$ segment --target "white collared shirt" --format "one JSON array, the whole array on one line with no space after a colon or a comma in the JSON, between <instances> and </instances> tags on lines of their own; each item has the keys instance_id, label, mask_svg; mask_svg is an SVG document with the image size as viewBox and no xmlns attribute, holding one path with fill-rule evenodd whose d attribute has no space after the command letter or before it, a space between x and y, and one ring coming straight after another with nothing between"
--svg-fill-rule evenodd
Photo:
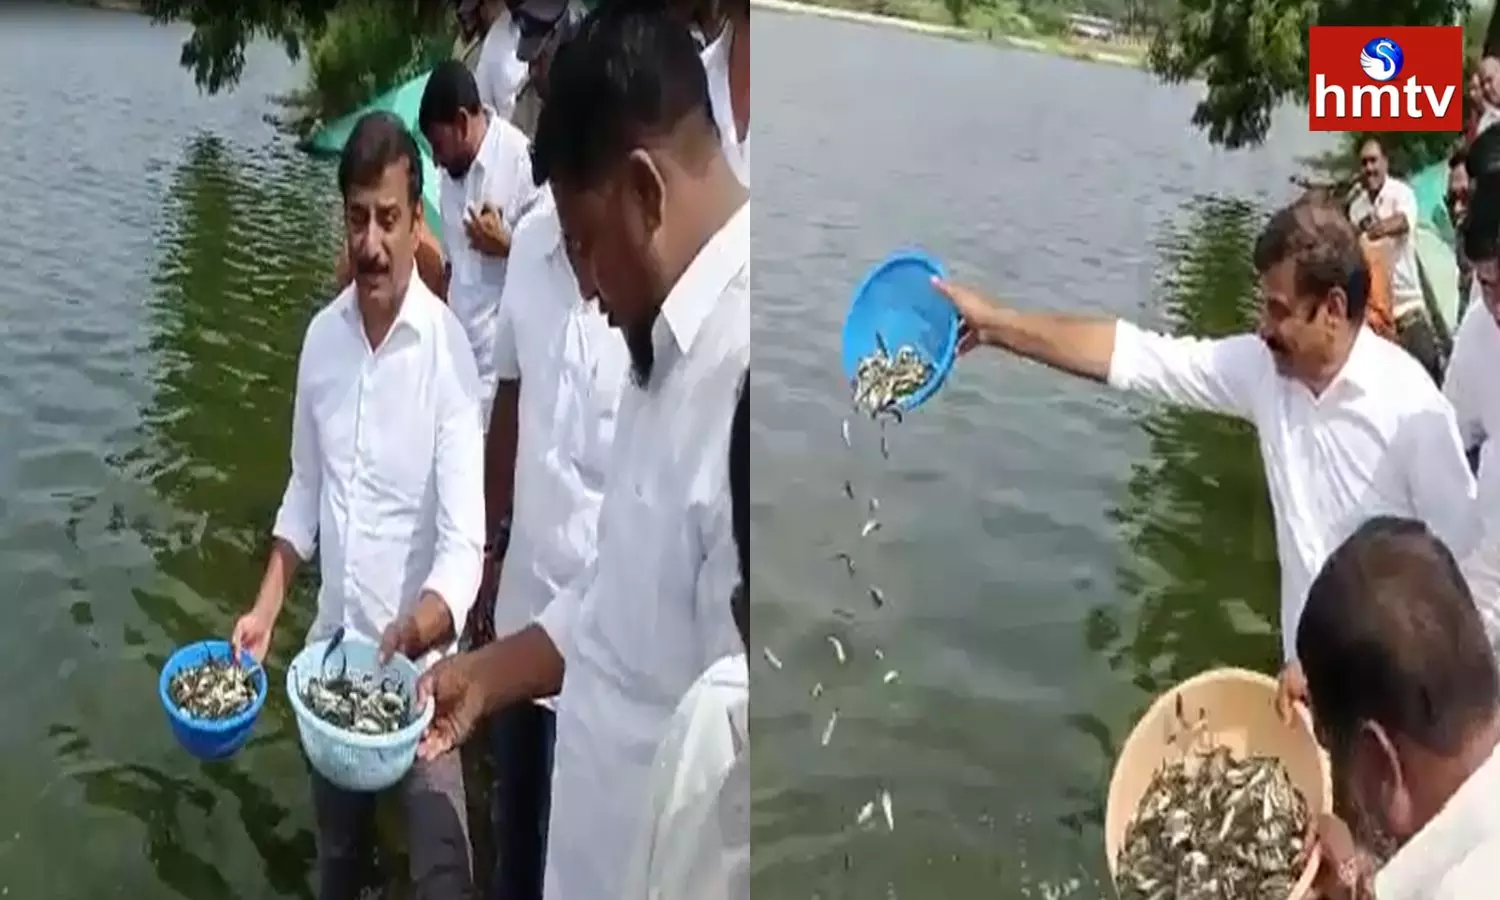
<instances>
[{"instance_id":1,"label":"white collared shirt","mask_svg":"<svg viewBox=\"0 0 1500 900\"><path fill-rule=\"evenodd\" d=\"M1166 336L1142 330L1124 321L1117 323L1109 384L1182 405L1237 416L1255 425L1274 516L1281 581L1281 640L1286 661L1295 657L1296 628L1311 583L1330 553L1367 518L1385 513L1423 520L1461 559L1477 532L1473 481L1460 443L1452 408L1418 362L1402 349L1362 327L1342 371L1321 396L1314 396L1304 384L1278 374L1271 353L1259 337L1247 334L1216 340Z\"/></svg>"},{"instance_id":2,"label":"white collared shirt","mask_svg":"<svg viewBox=\"0 0 1500 900\"><path fill-rule=\"evenodd\" d=\"M495 4L502 12L485 34L474 71L481 103L495 111L499 118L509 121L513 114L517 97L529 76L529 67L516 56L520 35L519 25L503 4Z\"/></svg>"},{"instance_id":3,"label":"white collared shirt","mask_svg":"<svg viewBox=\"0 0 1500 900\"><path fill-rule=\"evenodd\" d=\"M481 407L486 427L495 389L495 329L508 267L507 259L486 256L469 244L464 224L468 212L488 204L498 208L505 227L512 232L536 200L538 189L532 178L528 140L520 130L490 109L487 129L476 158L463 179L457 180L443 172L440 193L444 248L451 270L448 302L467 334L482 384Z\"/></svg>"},{"instance_id":4,"label":"white collared shirt","mask_svg":"<svg viewBox=\"0 0 1500 900\"><path fill-rule=\"evenodd\" d=\"M1362 186L1357 188L1349 206L1348 215L1355 224L1371 214L1380 221L1400 214L1407 220L1408 232L1399 236L1378 239L1372 242L1375 248L1386 254L1389 265L1393 314L1398 317L1423 308L1424 303L1418 268L1415 235L1420 216L1416 196L1408 184L1388 175L1381 189L1373 200Z\"/></svg>"},{"instance_id":5,"label":"white collared shirt","mask_svg":"<svg viewBox=\"0 0 1500 900\"><path fill-rule=\"evenodd\" d=\"M1500 748L1496 749L1448 800L1441 810L1380 869L1375 878L1374 893L1379 900L1485 900L1496 896L1500 886Z\"/></svg>"},{"instance_id":6,"label":"white collared shirt","mask_svg":"<svg viewBox=\"0 0 1500 900\"><path fill-rule=\"evenodd\" d=\"M730 165L739 180L746 188L750 188L750 157L749 134L740 135L737 129L730 84L730 58L734 29L733 24L726 24L718 37L700 52L706 73L712 112L720 133L722 147Z\"/></svg>"},{"instance_id":7,"label":"white collared shirt","mask_svg":"<svg viewBox=\"0 0 1500 900\"><path fill-rule=\"evenodd\" d=\"M496 341L496 367L499 379L520 381L519 415L512 529L495 602L494 633L503 637L529 624L564 586L580 576L595 553L597 521L614 434L617 407L629 363L623 337L611 327L595 303L583 300L563 245L560 226L548 192L516 230Z\"/></svg>"},{"instance_id":8,"label":"white collared shirt","mask_svg":"<svg viewBox=\"0 0 1500 900\"><path fill-rule=\"evenodd\" d=\"M308 327L299 359L291 441L291 474L274 526L274 535L290 544L305 561L320 550L321 586L309 642L330 636L340 627L376 643L397 616L410 611L424 590L436 591L448 603L456 628L462 628L480 582L484 536L482 440L477 374L463 332L450 311L414 274L394 324L378 349L369 348L352 285L316 315ZM432 652L420 664L427 665L451 647Z\"/></svg>"},{"instance_id":9,"label":"white collared shirt","mask_svg":"<svg viewBox=\"0 0 1500 900\"><path fill-rule=\"evenodd\" d=\"M1481 294L1482 289L1476 281L1469 304L1454 339L1453 349L1442 389L1454 407L1460 435L1466 448L1481 446L1477 490L1480 537L1472 553L1462 560L1462 568L1493 645L1500 649L1500 457L1496 456L1497 443L1488 437L1500 433L1500 331Z\"/></svg>"},{"instance_id":10,"label":"white collared shirt","mask_svg":"<svg viewBox=\"0 0 1500 900\"><path fill-rule=\"evenodd\" d=\"M715 660L743 651L729 605L739 574L730 513L727 468L729 432L740 384L749 363L750 205L748 201L700 251L667 296L652 332L656 364L648 387L626 386L621 398L611 463L599 520L597 554L587 573L550 603L538 620L566 659L566 673L558 704L553 790L545 880L546 900L590 900L618 896L644 818L650 768L677 705L699 675Z\"/></svg>"},{"instance_id":11,"label":"white collared shirt","mask_svg":"<svg viewBox=\"0 0 1500 900\"><path fill-rule=\"evenodd\" d=\"M720 660L703 673L679 704L653 764L646 819L636 845L625 890L618 895L625 900L738 900L749 896L749 851L748 738L749 691L747 657L740 654Z\"/></svg>"}]
</instances>

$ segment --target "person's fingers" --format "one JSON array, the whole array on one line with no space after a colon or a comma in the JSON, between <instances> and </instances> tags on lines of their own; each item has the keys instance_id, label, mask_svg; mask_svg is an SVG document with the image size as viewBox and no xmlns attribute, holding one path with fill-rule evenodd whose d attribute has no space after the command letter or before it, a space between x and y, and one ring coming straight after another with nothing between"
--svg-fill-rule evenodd
<instances>
[{"instance_id":1,"label":"person's fingers","mask_svg":"<svg viewBox=\"0 0 1500 900\"><path fill-rule=\"evenodd\" d=\"M980 342L978 332L966 324L961 326L958 343L957 352L960 356L967 354L976 348Z\"/></svg>"},{"instance_id":2,"label":"person's fingers","mask_svg":"<svg viewBox=\"0 0 1500 900\"><path fill-rule=\"evenodd\" d=\"M416 683L416 701L419 706L424 705L429 699L434 697L435 680L440 675L435 667L421 675Z\"/></svg>"},{"instance_id":3,"label":"person's fingers","mask_svg":"<svg viewBox=\"0 0 1500 900\"><path fill-rule=\"evenodd\" d=\"M382 636L377 655L377 665L383 666L387 664L396 652L399 631L394 623L386 629Z\"/></svg>"}]
</instances>

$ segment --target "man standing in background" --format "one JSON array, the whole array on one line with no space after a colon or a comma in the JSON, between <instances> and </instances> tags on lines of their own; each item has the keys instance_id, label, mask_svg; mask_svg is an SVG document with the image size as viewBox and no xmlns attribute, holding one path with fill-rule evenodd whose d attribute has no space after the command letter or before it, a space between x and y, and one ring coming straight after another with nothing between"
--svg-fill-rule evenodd
<instances>
[{"instance_id":1,"label":"man standing in background","mask_svg":"<svg viewBox=\"0 0 1500 900\"><path fill-rule=\"evenodd\" d=\"M517 97L526 79L527 68L517 57L516 48L520 35L518 26L506 0L461 0L457 11L461 26L466 22L482 37L477 56L472 67L474 77L478 85L481 103L493 109L501 117L508 120L512 117Z\"/></svg>"},{"instance_id":2,"label":"man standing in background","mask_svg":"<svg viewBox=\"0 0 1500 900\"><path fill-rule=\"evenodd\" d=\"M1348 213L1361 237L1369 241L1384 256L1390 276L1390 295L1401 345L1419 361L1437 383L1441 384L1445 360L1439 340L1428 313L1420 281L1414 236L1419 217L1418 206L1414 192L1403 182L1389 175L1389 161L1381 143L1371 137L1360 146L1360 185L1350 203Z\"/></svg>"}]
</instances>

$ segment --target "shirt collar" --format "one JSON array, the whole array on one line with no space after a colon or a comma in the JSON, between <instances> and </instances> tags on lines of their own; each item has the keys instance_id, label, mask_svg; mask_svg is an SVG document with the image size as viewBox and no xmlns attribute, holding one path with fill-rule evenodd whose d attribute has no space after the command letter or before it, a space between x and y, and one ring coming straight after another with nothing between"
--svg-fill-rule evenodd
<instances>
[{"instance_id":1,"label":"shirt collar","mask_svg":"<svg viewBox=\"0 0 1500 900\"><path fill-rule=\"evenodd\" d=\"M728 285L748 263L750 204L748 199L707 242L673 286L662 306L654 332L669 338L681 354L687 355L706 320Z\"/></svg>"},{"instance_id":2,"label":"shirt collar","mask_svg":"<svg viewBox=\"0 0 1500 900\"><path fill-rule=\"evenodd\" d=\"M428 334L428 318L421 313L419 303L414 300L419 292L430 293L422 282L413 263L410 280L385 344L401 329L409 330L420 339ZM355 285L351 282L337 301L340 314L355 332L362 344L369 346L361 316L358 310Z\"/></svg>"},{"instance_id":3,"label":"shirt collar","mask_svg":"<svg viewBox=\"0 0 1500 900\"><path fill-rule=\"evenodd\" d=\"M1402 847L1376 875L1375 894L1382 900L1420 900L1431 895L1445 874L1459 864L1477 847L1500 833L1500 809L1493 801L1500 789L1500 747L1496 747L1486 760L1455 792L1434 818Z\"/></svg>"},{"instance_id":4,"label":"shirt collar","mask_svg":"<svg viewBox=\"0 0 1500 900\"><path fill-rule=\"evenodd\" d=\"M1378 357L1374 341L1383 340L1362 324L1356 335L1354 343L1344 364L1318 399L1322 399L1342 394L1361 396L1367 393L1369 380L1380 370L1382 362Z\"/></svg>"}]
</instances>

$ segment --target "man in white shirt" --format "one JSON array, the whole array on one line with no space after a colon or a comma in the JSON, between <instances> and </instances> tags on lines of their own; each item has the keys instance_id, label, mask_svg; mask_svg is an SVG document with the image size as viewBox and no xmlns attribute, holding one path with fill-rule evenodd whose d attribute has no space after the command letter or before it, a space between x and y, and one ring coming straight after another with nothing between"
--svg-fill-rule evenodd
<instances>
[{"instance_id":1,"label":"man in white shirt","mask_svg":"<svg viewBox=\"0 0 1500 900\"><path fill-rule=\"evenodd\" d=\"M1464 254L1470 257L1473 274L1472 296L1457 333L1443 391L1454 407L1461 438L1478 474L1477 494L1481 536L1474 550L1463 559L1464 572L1493 644L1500 652L1500 463L1492 437L1500 434L1500 261L1497 257L1495 204L1500 201L1490 190L1478 196L1479 209L1464 233Z\"/></svg>"},{"instance_id":2,"label":"man in white shirt","mask_svg":"<svg viewBox=\"0 0 1500 900\"><path fill-rule=\"evenodd\" d=\"M1407 184L1389 175L1389 164L1384 148L1378 140L1370 137L1360 147L1360 184L1350 202L1348 213L1357 230L1385 255L1390 276L1391 303L1401 344L1426 368L1435 382L1441 383L1444 364L1442 348L1428 312L1421 284L1416 251L1415 233L1419 219L1419 210L1415 194Z\"/></svg>"},{"instance_id":3,"label":"man in white shirt","mask_svg":"<svg viewBox=\"0 0 1500 900\"><path fill-rule=\"evenodd\" d=\"M558 49L549 70L549 92L538 129L534 159L538 177L549 179L570 260L598 289L599 303L630 349L630 382L621 399L592 565L548 604L534 624L429 674L422 682L439 709L420 752L443 752L465 738L481 715L560 690L545 890L547 900L594 900L618 895L645 815L650 764L679 700L710 664L741 649L728 603L738 577L727 492L726 454L733 403L749 357L749 199L721 150L707 100L705 74L694 43L682 25L651 12L605 5L589 16L578 36Z\"/></svg>"},{"instance_id":4,"label":"man in white shirt","mask_svg":"<svg viewBox=\"0 0 1500 900\"><path fill-rule=\"evenodd\" d=\"M966 288L938 285L954 302L967 328L962 347L991 344L1070 373L1180 405L1241 417L1256 427L1274 514L1281 581L1280 635L1288 676L1294 675L1296 626L1309 584L1330 551L1364 519L1384 511L1425 520L1456 549L1466 550L1474 536L1473 480L1461 448L1452 408L1411 356L1362 326L1368 284L1357 238L1339 209L1323 202L1298 202L1274 214L1256 242L1252 259L1259 276L1259 322L1257 332L1218 339L1165 336L1117 320L1031 313L997 307Z\"/></svg>"},{"instance_id":5,"label":"man in white shirt","mask_svg":"<svg viewBox=\"0 0 1500 900\"><path fill-rule=\"evenodd\" d=\"M664 8L682 21L702 40L701 58L706 72L712 110L725 154L741 183L750 187L750 154L749 135L750 113L750 0L732 0L724 4L711 0L664 0Z\"/></svg>"},{"instance_id":6,"label":"man in white shirt","mask_svg":"<svg viewBox=\"0 0 1500 900\"><path fill-rule=\"evenodd\" d=\"M729 477L740 582L730 601L741 643L740 652L720 659L700 676L679 704L653 763L647 815L624 887L618 896L627 900L749 900L749 692L747 655L749 644L749 373L740 389L731 435Z\"/></svg>"},{"instance_id":7,"label":"man in white shirt","mask_svg":"<svg viewBox=\"0 0 1500 900\"><path fill-rule=\"evenodd\" d=\"M1477 900L1496 896L1500 866L1500 674L1453 555L1421 522L1380 516L1364 524L1332 554L1311 587L1297 636L1320 741L1330 756L1335 815L1318 823L1321 846L1320 896L1330 900L1377 897L1381 900Z\"/></svg>"},{"instance_id":8,"label":"man in white shirt","mask_svg":"<svg viewBox=\"0 0 1500 900\"><path fill-rule=\"evenodd\" d=\"M482 383L481 406L486 423L496 387L494 364L494 336L506 275L511 232L535 200L538 191L531 175L529 143L524 135L492 109L481 105L474 77L456 60L441 62L430 74L419 110L419 126L432 148L434 161L443 172L439 199L449 273L447 302L465 329Z\"/></svg>"},{"instance_id":9,"label":"man in white shirt","mask_svg":"<svg viewBox=\"0 0 1500 900\"><path fill-rule=\"evenodd\" d=\"M478 376L460 325L445 305L413 273L421 195L420 151L402 123L389 113L374 113L358 122L344 149L339 168L348 249L356 280L312 318L299 358L291 435L291 473L275 523L271 555L253 608L235 624L232 643L263 661L291 579L299 562L320 553L321 585L309 643L328 638L341 629L380 644L384 655L399 652L425 667L450 651L479 584L483 535L482 458ZM435 900L473 896L461 765L456 753L422 759L398 788L406 805L411 873L416 898ZM375 796L344 791L312 775L318 838L321 900L356 900L374 851L370 841Z\"/></svg>"},{"instance_id":10,"label":"man in white shirt","mask_svg":"<svg viewBox=\"0 0 1500 900\"><path fill-rule=\"evenodd\" d=\"M624 345L591 298L596 294L591 284L580 288L568 259L554 205L544 187L543 198L517 228L496 343L497 369L503 396L519 395L518 409L496 402L487 441L487 467L509 468L514 473L514 504L510 523L491 530L506 537L493 612L493 633L503 639L534 621L562 589L581 576L595 555L597 523L613 441L617 406L629 362ZM491 716L489 734L496 783L492 795L497 849L496 896L513 900L541 900L549 808L555 721L551 699L526 699Z\"/></svg>"},{"instance_id":11,"label":"man in white shirt","mask_svg":"<svg viewBox=\"0 0 1500 900\"><path fill-rule=\"evenodd\" d=\"M457 11L460 23L469 23L481 36L476 57L472 67L482 104L504 119L511 120L516 100L526 81L526 66L516 56L516 45L519 38L519 28L512 13L510 0L462 0Z\"/></svg>"}]
</instances>

